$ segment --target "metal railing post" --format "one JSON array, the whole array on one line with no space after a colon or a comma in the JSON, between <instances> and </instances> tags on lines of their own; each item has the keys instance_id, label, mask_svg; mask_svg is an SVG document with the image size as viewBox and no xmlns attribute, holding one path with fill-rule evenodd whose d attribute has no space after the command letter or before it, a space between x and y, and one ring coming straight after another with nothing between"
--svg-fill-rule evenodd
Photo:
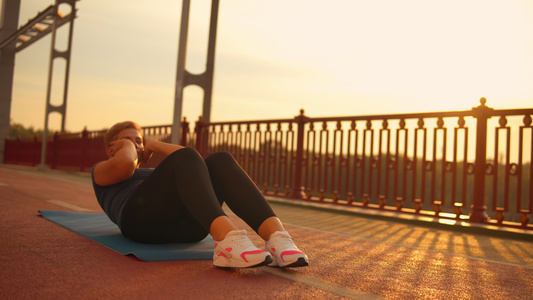
<instances>
[{"instance_id":1,"label":"metal railing post","mask_svg":"<svg viewBox=\"0 0 533 300\"><path fill-rule=\"evenodd\" d=\"M486 164L487 142L487 121L491 116L493 109L485 105L486 100L484 97L480 99L480 106L472 108L473 114L476 119L476 147L474 169L474 179L473 202L471 209L470 221L477 222L486 222L489 218L486 212L485 197L485 174Z\"/></svg>"},{"instance_id":2,"label":"metal railing post","mask_svg":"<svg viewBox=\"0 0 533 300\"><path fill-rule=\"evenodd\" d=\"M51 162L50 164L52 169L57 169L59 152L59 148L60 148L58 144L60 143L59 140L59 132L55 132L53 136L52 144L51 149L52 149ZM44 147L47 147L48 149L48 143L46 143ZM47 158L48 157L45 157L45 163Z\"/></svg>"},{"instance_id":3,"label":"metal railing post","mask_svg":"<svg viewBox=\"0 0 533 300\"><path fill-rule=\"evenodd\" d=\"M195 127L196 135L196 143L195 147L198 152L203 156L201 157L205 157L207 153L208 134L208 130L205 130L205 127L207 127L207 122L204 122L201 116L198 121L196 123L196 129Z\"/></svg>"},{"instance_id":4,"label":"metal railing post","mask_svg":"<svg viewBox=\"0 0 533 300\"><path fill-rule=\"evenodd\" d=\"M302 108L300 111L300 115L296 116L295 120L297 124L297 141L295 163L295 169L293 189L292 194L292 198L298 199L302 199L302 192L303 172L304 164L303 166L304 140L304 132L305 124L308 122L309 118L304 115L304 111Z\"/></svg>"},{"instance_id":5,"label":"metal railing post","mask_svg":"<svg viewBox=\"0 0 533 300\"><path fill-rule=\"evenodd\" d=\"M181 129L180 127L181 132L180 145L185 147L188 145L189 131L189 123L185 117L184 117L182 122L181 123Z\"/></svg>"},{"instance_id":6,"label":"metal railing post","mask_svg":"<svg viewBox=\"0 0 533 300\"><path fill-rule=\"evenodd\" d=\"M89 133L86 127L82 132L81 141L81 150L80 148L81 155L80 172L84 172L85 166L90 164L88 155L89 139Z\"/></svg>"},{"instance_id":7,"label":"metal railing post","mask_svg":"<svg viewBox=\"0 0 533 300\"><path fill-rule=\"evenodd\" d=\"M40 149L39 138L37 134L34 134L33 141L33 143L31 147L32 151L31 152L31 160L32 166L37 166L39 162L40 154Z\"/></svg>"},{"instance_id":8,"label":"metal railing post","mask_svg":"<svg viewBox=\"0 0 533 300\"><path fill-rule=\"evenodd\" d=\"M16 141L17 141L16 145L17 145L15 154L16 152L15 158L16 156L15 163L15 164L19 164L20 162L20 156L22 152L22 147L20 135L18 135Z\"/></svg>"}]
</instances>

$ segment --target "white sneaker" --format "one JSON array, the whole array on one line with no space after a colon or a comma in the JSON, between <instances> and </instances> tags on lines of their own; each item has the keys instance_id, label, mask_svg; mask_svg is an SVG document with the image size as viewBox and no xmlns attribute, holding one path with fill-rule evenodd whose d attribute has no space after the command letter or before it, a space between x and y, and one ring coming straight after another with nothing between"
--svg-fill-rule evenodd
<instances>
[{"instance_id":1,"label":"white sneaker","mask_svg":"<svg viewBox=\"0 0 533 300\"><path fill-rule=\"evenodd\" d=\"M213 259L213 265L217 267L234 268L247 268L263 266L272 262L272 258L269 252L257 248L248 237L245 230L233 230L228 233L223 241L215 242L215 249Z\"/></svg>"},{"instance_id":2,"label":"white sneaker","mask_svg":"<svg viewBox=\"0 0 533 300\"><path fill-rule=\"evenodd\" d=\"M299 267L308 266L308 258L305 253L298 249L296 245L293 242L288 232L284 231L277 231L271 235L270 240L266 242L266 248L270 253L272 255L273 261L269 266L290 267Z\"/></svg>"}]
</instances>

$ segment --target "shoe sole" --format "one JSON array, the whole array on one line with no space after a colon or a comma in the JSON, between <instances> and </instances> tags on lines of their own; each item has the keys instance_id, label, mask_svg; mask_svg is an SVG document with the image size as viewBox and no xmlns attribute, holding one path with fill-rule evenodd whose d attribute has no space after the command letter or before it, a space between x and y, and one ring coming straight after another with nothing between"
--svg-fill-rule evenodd
<instances>
[{"instance_id":1,"label":"shoe sole","mask_svg":"<svg viewBox=\"0 0 533 300\"><path fill-rule=\"evenodd\" d=\"M296 261L283 266L277 265L268 265L271 267L287 268L292 267L290 268L297 267L304 267L308 266L308 261L306 261L304 257L301 257L296 260Z\"/></svg>"},{"instance_id":2,"label":"shoe sole","mask_svg":"<svg viewBox=\"0 0 533 300\"><path fill-rule=\"evenodd\" d=\"M267 256L264 261L254 265L246 266L221 266L213 265L218 268L229 269L235 269L252 268L259 267L268 265L268 264L272 263L273 260L271 256Z\"/></svg>"}]
</instances>

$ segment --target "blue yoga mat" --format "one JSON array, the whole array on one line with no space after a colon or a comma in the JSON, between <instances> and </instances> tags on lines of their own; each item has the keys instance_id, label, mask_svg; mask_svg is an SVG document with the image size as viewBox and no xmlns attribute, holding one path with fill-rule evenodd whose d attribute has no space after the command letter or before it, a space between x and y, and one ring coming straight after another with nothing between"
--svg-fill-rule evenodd
<instances>
[{"instance_id":1,"label":"blue yoga mat","mask_svg":"<svg viewBox=\"0 0 533 300\"><path fill-rule=\"evenodd\" d=\"M133 255L144 261L164 261L187 260L204 260L213 259L214 243L212 237L209 235L203 240L197 243L148 244L136 243L124 237L116 224L112 223L104 213L87 213L64 211L60 211L38 210L43 217L53 222L101 244L124 255Z\"/></svg>"}]
</instances>

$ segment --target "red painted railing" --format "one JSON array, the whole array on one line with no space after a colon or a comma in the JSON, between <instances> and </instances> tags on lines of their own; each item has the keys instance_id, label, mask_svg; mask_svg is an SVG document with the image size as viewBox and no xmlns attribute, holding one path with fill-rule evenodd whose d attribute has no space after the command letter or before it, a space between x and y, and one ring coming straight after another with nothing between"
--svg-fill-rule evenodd
<instances>
[{"instance_id":1,"label":"red painted railing","mask_svg":"<svg viewBox=\"0 0 533 300\"><path fill-rule=\"evenodd\" d=\"M531 120L533 109L495 110L486 106L483 97L479 106L467 111L318 118L306 117L303 112L293 119L225 122L197 122L194 134L188 133L188 145L197 149L205 156L218 151L228 151L232 153L265 194L294 198L310 201L439 217L454 222L470 221L533 229L529 223L533 208L532 160L533 131Z\"/></svg>"},{"instance_id":2,"label":"red painted railing","mask_svg":"<svg viewBox=\"0 0 533 300\"><path fill-rule=\"evenodd\" d=\"M71 134L61 134L57 133L50 137L47 143L47 150L46 165L54 169L59 169L73 171L89 171L93 164L106 158L103 139L103 132L91 132L84 130L83 132ZM4 162L7 164L16 164L36 166L41 163L42 138L36 136L31 139L6 139L5 146Z\"/></svg>"},{"instance_id":3,"label":"red painted railing","mask_svg":"<svg viewBox=\"0 0 533 300\"><path fill-rule=\"evenodd\" d=\"M104 135L105 131L89 131L85 130L79 133L61 134L57 133L50 137L47 143L47 150L46 165L51 168L72 171L78 171L83 172L90 171L94 164L107 158L105 151L104 140ZM38 166L41 162L42 137L35 136L34 138L28 139L6 139L5 146L4 162L7 164L17 164L33 166ZM169 142L171 133L172 125L165 125L161 126L151 126L143 128L143 133L145 137ZM162 159L158 156L154 156L152 161L149 166L157 165Z\"/></svg>"},{"instance_id":4,"label":"red painted railing","mask_svg":"<svg viewBox=\"0 0 533 300\"><path fill-rule=\"evenodd\" d=\"M265 194L307 201L437 217L447 222L477 222L522 228L531 230L530 218L533 211L532 165L533 157L533 131L531 120L533 109L495 110L486 106L482 97L481 105L470 110L462 111L382 115L312 118L305 116L303 110L296 118L286 119L225 122L197 122L193 131L186 120L182 123L182 144L196 149L205 156L218 151L230 151ZM50 143L48 163L57 168L76 167L85 172L95 162L105 157L100 133L81 133L76 142L68 143L66 137L55 137ZM37 164L40 148L38 139L28 142L6 140L5 163ZM145 137L169 141L171 125L145 127ZM158 158L154 158L153 165L158 163Z\"/></svg>"}]
</instances>

